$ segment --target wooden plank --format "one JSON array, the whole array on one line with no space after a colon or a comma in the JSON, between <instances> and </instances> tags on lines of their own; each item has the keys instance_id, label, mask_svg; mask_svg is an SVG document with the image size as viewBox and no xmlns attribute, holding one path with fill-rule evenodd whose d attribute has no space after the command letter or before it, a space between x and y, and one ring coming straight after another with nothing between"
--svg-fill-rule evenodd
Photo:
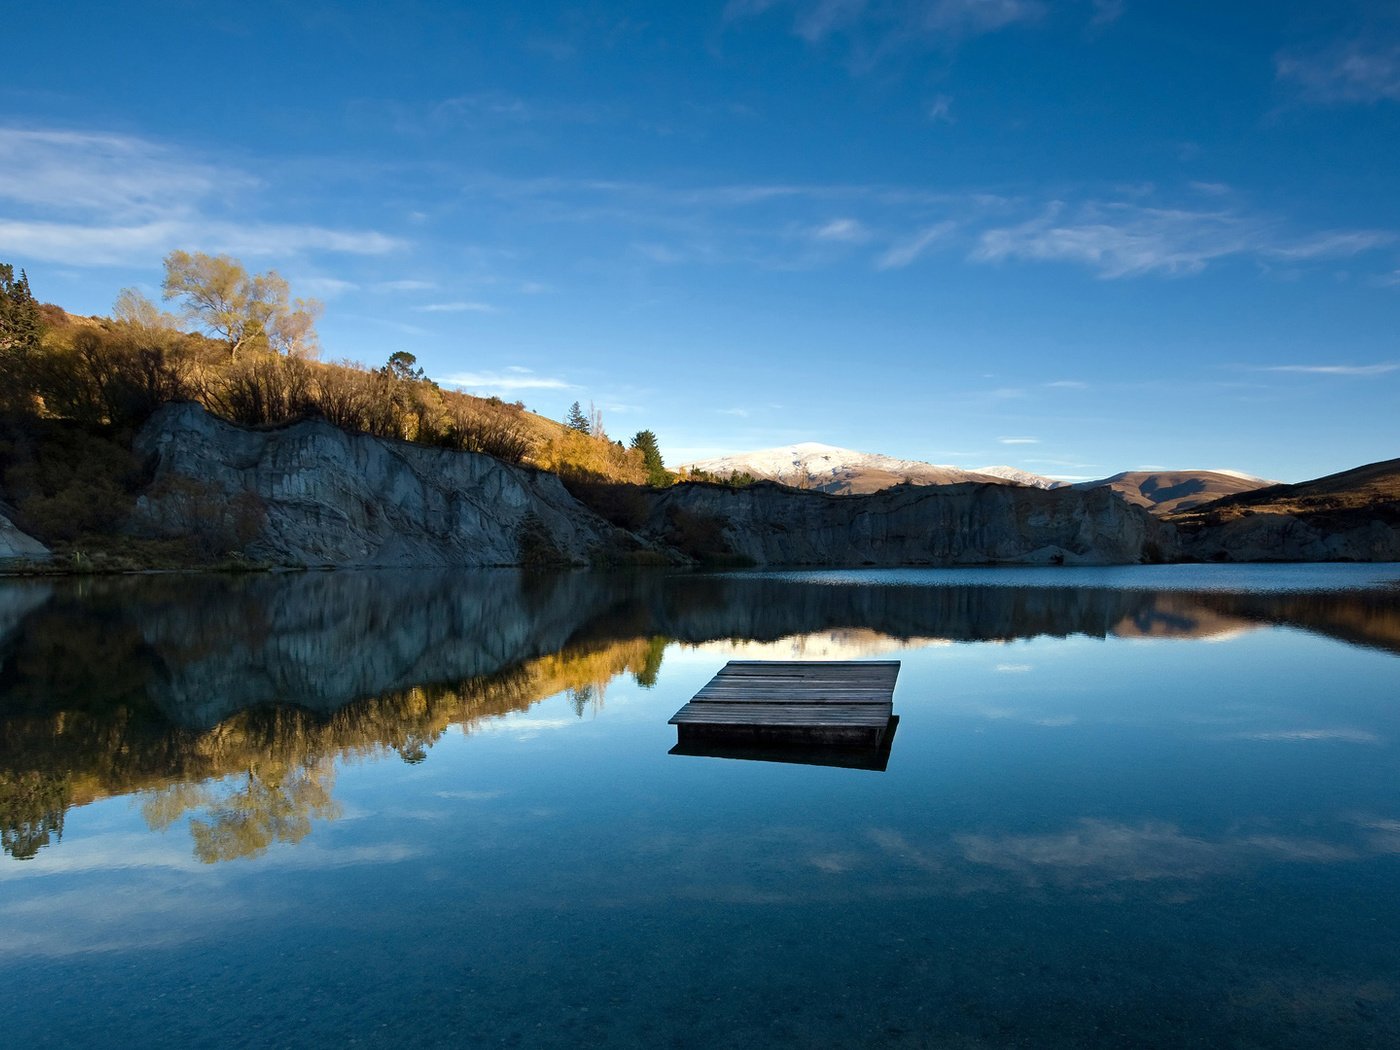
<instances>
[{"instance_id":1,"label":"wooden plank","mask_svg":"<svg viewBox=\"0 0 1400 1050\"><path fill-rule=\"evenodd\" d=\"M867 705L801 705L793 704L748 706L699 704L693 702L686 705L670 719L670 724L693 724L697 723L771 725L824 725L847 724L878 725L886 723L892 712L890 707L874 707Z\"/></svg>"}]
</instances>

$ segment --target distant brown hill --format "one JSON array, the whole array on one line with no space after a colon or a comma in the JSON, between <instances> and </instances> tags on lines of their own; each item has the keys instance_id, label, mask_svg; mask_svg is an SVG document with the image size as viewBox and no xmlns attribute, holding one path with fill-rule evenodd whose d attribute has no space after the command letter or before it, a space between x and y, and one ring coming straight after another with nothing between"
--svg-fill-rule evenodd
<instances>
[{"instance_id":1,"label":"distant brown hill","mask_svg":"<svg viewBox=\"0 0 1400 1050\"><path fill-rule=\"evenodd\" d=\"M1184 511L1229 496L1251 492L1273 484L1267 480L1231 472L1198 470L1194 471L1135 471L1123 472L1104 479L1076 484L1077 489L1111 488L1129 502L1162 516Z\"/></svg>"},{"instance_id":2,"label":"distant brown hill","mask_svg":"<svg viewBox=\"0 0 1400 1050\"><path fill-rule=\"evenodd\" d=\"M1381 505L1400 501L1400 458L1365 465L1316 479L1294 484L1274 484L1228 495L1198 509L1224 521L1241 516L1247 511L1258 513L1285 513L1306 516L1329 512L1376 508Z\"/></svg>"},{"instance_id":3,"label":"distant brown hill","mask_svg":"<svg viewBox=\"0 0 1400 1050\"><path fill-rule=\"evenodd\" d=\"M1212 560L1320 560L1384 561L1400 559L1400 459L1391 459L1297 484L1278 484L1232 495L1171 515L1168 520L1176 526L1187 550L1194 556Z\"/></svg>"}]
</instances>

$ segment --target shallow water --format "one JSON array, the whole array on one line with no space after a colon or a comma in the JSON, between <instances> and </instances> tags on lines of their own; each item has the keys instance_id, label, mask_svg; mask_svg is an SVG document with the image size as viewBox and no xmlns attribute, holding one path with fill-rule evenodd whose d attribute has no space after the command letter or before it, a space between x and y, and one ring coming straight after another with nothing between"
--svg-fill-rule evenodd
<instances>
[{"instance_id":1,"label":"shallow water","mask_svg":"<svg viewBox=\"0 0 1400 1050\"><path fill-rule=\"evenodd\" d=\"M1400 1046L1400 566L1200 566L1109 570L935 570L677 576L364 573L0 583L0 999L8 1045L999 1046ZM730 658L902 660L894 710L902 717L886 772L671 755L670 715Z\"/></svg>"}]
</instances>

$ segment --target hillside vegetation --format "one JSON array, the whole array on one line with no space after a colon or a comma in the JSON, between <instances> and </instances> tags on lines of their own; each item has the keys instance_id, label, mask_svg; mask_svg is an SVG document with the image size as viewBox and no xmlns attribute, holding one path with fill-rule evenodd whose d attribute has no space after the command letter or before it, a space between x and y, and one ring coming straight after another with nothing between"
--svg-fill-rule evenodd
<instances>
[{"instance_id":1,"label":"hillside vegetation","mask_svg":"<svg viewBox=\"0 0 1400 1050\"><path fill-rule=\"evenodd\" d=\"M606 435L599 414L581 417L576 404L571 426L527 411L523 405L444 389L426 376L411 353L395 352L378 368L350 361L320 362L313 324L320 304L290 298L284 282L274 274L249 276L235 260L177 253L167 259L167 296L190 304L182 317L166 313L131 289L120 293L112 317L82 317L34 299L26 275L0 263L0 504L7 504L18 527L52 545L110 533L125 516L148 479L129 449L136 429L163 403L189 399L231 422L258 428L318 417L349 431L431 446L489 454L505 462L558 473L571 485L670 483L652 433L642 430L628 447Z\"/></svg>"}]
</instances>

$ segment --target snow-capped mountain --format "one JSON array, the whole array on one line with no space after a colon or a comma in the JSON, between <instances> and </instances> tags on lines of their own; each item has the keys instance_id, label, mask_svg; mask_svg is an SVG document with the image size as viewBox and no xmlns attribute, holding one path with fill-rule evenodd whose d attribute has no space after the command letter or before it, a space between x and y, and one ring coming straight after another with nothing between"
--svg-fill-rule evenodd
<instances>
[{"instance_id":1,"label":"snow-capped mountain","mask_svg":"<svg viewBox=\"0 0 1400 1050\"><path fill-rule=\"evenodd\" d=\"M841 494L855 494L872 492L905 482L924 485L954 484L963 482L1036 484L1040 487L1050 487L1055 482L1032 475L1024 475L1038 480L1028 483L1006 476L852 450L815 442L806 442L793 445L742 453L684 464L682 469L704 472L721 477L743 473L797 487Z\"/></svg>"},{"instance_id":2,"label":"snow-capped mountain","mask_svg":"<svg viewBox=\"0 0 1400 1050\"><path fill-rule=\"evenodd\" d=\"M1048 489L1065 487L1068 483L1005 465L968 469L851 450L815 442L808 442L708 459L682 465L682 470L701 471L721 478L740 473L793 486L836 494L869 493L903 483L938 485L974 482L1019 485ZM1075 488L1111 487L1125 499L1161 515L1209 502L1222 496L1260 488L1273 483L1235 470L1126 472L1099 480L1076 483Z\"/></svg>"},{"instance_id":3,"label":"snow-capped mountain","mask_svg":"<svg viewBox=\"0 0 1400 1050\"><path fill-rule=\"evenodd\" d=\"M975 468L974 473L1002 479L1016 484L1046 489L1066 487L1069 483L1008 466L1003 465Z\"/></svg>"}]
</instances>

